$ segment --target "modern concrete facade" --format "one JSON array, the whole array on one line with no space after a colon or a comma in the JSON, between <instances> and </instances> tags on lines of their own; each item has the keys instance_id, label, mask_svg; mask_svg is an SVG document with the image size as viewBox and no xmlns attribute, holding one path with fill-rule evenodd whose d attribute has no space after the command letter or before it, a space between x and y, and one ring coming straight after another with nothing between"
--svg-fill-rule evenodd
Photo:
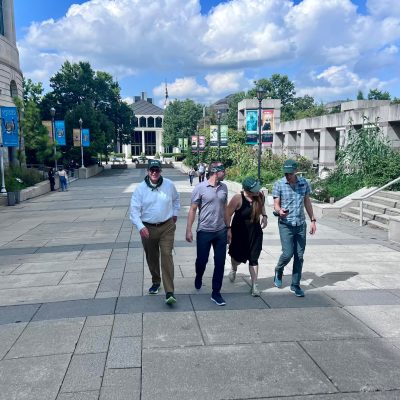
<instances>
[{"instance_id":1,"label":"modern concrete facade","mask_svg":"<svg viewBox=\"0 0 400 400\"><path fill-rule=\"evenodd\" d=\"M341 103L341 112L316 117L277 123L275 127L272 151L277 154L284 154L288 156L301 155L306 157L313 161L320 171L325 168L331 169L335 166L336 155L339 148L346 146L348 131L351 125L356 129L361 128L367 121L372 122L377 121L385 136L390 140L392 147L400 149L400 104L391 105L388 100L358 100Z\"/></svg>"},{"instance_id":2,"label":"modern concrete facade","mask_svg":"<svg viewBox=\"0 0 400 400\"><path fill-rule=\"evenodd\" d=\"M16 37L14 17L14 7L13 0L0 0L0 106L14 107L13 97L22 97L23 90L22 79L22 73L20 69L19 58L19 53L16 44ZM6 163L14 158L15 148L8 148L8 151L4 150L4 158Z\"/></svg>"},{"instance_id":3,"label":"modern concrete facade","mask_svg":"<svg viewBox=\"0 0 400 400\"><path fill-rule=\"evenodd\" d=\"M123 152L127 155L138 156L143 153L147 156L154 156L158 152L163 152L162 140L163 128L164 110L152 103L152 99L147 97L146 93L142 91L141 96L135 96L134 101L131 106L135 115L135 119L134 123L135 129L133 133L132 132L131 144L123 145Z\"/></svg>"}]
</instances>

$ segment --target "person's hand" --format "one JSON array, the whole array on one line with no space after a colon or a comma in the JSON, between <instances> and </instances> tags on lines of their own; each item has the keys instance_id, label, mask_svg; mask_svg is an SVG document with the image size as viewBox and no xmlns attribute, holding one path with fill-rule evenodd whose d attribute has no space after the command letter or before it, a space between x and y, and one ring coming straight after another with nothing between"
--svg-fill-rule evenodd
<instances>
[{"instance_id":1,"label":"person's hand","mask_svg":"<svg viewBox=\"0 0 400 400\"><path fill-rule=\"evenodd\" d=\"M279 210L279 214L280 218L286 218L289 212L289 210L283 209L282 208Z\"/></svg>"},{"instance_id":2,"label":"person's hand","mask_svg":"<svg viewBox=\"0 0 400 400\"><path fill-rule=\"evenodd\" d=\"M177 221L177 216L173 216L172 218L175 224Z\"/></svg>"},{"instance_id":3,"label":"person's hand","mask_svg":"<svg viewBox=\"0 0 400 400\"><path fill-rule=\"evenodd\" d=\"M190 244L193 240L193 238L192 231L187 229L186 232L186 241L190 242Z\"/></svg>"},{"instance_id":4,"label":"person's hand","mask_svg":"<svg viewBox=\"0 0 400 400\"><path fill-rule=\"evenodd\" d=\"M148 239L150 235L148 229L145 227L141 229L139 233L140 233L140 236L144 239Z\"/></svg>"},{"instance_id":5,"label":"person's hand","mask_svg":"<svg viewBox=\"0 0 400 400\"><path fill-rule=\"evenodd\" d=\"M310 229L309 233L312 235L315 234L316 230L316 222L314 221L315 222L311 222Z\"/></svg>"},{"instance_id":6,"label":"person's hand","mask_svg":"<svg viewBox=\"0 0 400 400\"><path fill-rule=\"evenodd\" d=\"M261 228L263 229L267 227L268 223L268 218L267 216L263 216L262 219L261 224Z\"/></svg>"},{"instance_id":7,"label":"person's hand","mask_svg":"<svg viewBox=\"0 0 400 400\"><path fill-rule=\"evenodd\" d=\"M228 244L230 244L232 239L232 234L231 229L228 229L227 232L227 240Z\"/></svg>"}]
</instances>

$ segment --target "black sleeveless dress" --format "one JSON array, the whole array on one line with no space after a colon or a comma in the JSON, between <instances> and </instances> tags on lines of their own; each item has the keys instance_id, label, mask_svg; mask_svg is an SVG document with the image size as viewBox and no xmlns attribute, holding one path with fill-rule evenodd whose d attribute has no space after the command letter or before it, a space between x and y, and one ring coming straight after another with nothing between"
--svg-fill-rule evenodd
<instances>
[{"instance_id":1,"label":"black sleeveless dress","mask_svg":"<svg viewBox=\"0 0 400 400\"><path fill-rule=\"evenodd\" d=\"M258 259L262 250L263 232L259 221L255 222L251 222L252 205L245 197L242 191L241 195L242 197L242 204L240 209L236 210L231 224L232 238L229 248L229 255L239 262L244 263L248 261L250 265L258 265Z\"/></svg>"}]
</instances>

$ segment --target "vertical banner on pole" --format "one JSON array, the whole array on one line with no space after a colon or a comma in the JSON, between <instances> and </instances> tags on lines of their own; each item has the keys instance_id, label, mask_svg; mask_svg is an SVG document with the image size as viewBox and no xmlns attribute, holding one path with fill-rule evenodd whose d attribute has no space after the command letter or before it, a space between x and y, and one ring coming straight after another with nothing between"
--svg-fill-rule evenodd
<instances>
[{"instance_id":1,"label":"vertical banner on pole","mask_svg":"<svg viewBox=\"0 0 400 400\"><path fill-rule=\"evenodd\" d=\"M200 152L204 152L205 150L205 136L199 136L199 150Z\"/></svg>"},{"instance_id":2,"label":"vertical banner on pole","mask_svg":"<svg viewBox=\"0 0 400 400\"><path fill-rule=\"evenodd\" d=\"M73 141L74 147L80 147L81 143L80 133L80 129L78 128L74 128L73 131Z\"/></svg>"},{"instance_id":3,"label":"vertical banner on pole","mask_svg":"<svg viewBox=\"0 0 400 400\"><path fill-rule=\"evenodd\" d=\"M66 144L65 129L65 125L64 121L55 121L55 131L56 141L58 145L65 146Z\"/></svg>"},{"instance_id":4,"label":"vertical banner on pole","mask_svg":"<svg viewBox=\"0 0 400 400\"><path fill-rule=\"evenodd\" d=\"M1 115L2 121L1 119L2 129L2 142L4 147L18 147L19 143L18 138L18 113L16 107L1 107Z\"/></svg>"},{"instance_id":5,"label":"vertical banner on pole","mask_svg":"<svg viewBox=\"0 0 400 400\"><path fill-rule=\"evenodd\" d=\"M220 136L221 144L220 142L220 147L227 147L228 145L228 125L221 125L220 129L221 129Z\"/></svg>"},{"instance_id":6,"label":"vertical banner on pole","mask_svg":"<svg viewBox=\"0 0 400 400\"><path fill-rule=\"evenodd\" d=\"M84 128L86 129L82 129L82 146L85 147L89 147L90 145L90 132L88 128Z\"/></svg>"},{"instance_id":7,"label":"vertical banner on pole","mask_svg":"<svg viewBox=\"0 0 400 400\"><path fill-rule=\"evenodd\" d=\"M210 125L210 147L218 147L218 126L216 125Z\"/></svg>"},{"instance_id":8,"label":"vertical banner on pole","mask_svg":"<svg viewBox=\"0 0 400 400\"><path fill-rule=\"evenodd\" d=\"M196 153L198 150L198 139L197 135L192 135L191 138L191 143L192 153Z\"/></svg>"},{"instance_id":9,"label":"vertical banner on pole","mask_svg":"<svg viewBox=\"0 0 400 400\"><path fill-rule=\"evenodd\" d=\"M50 144L51 143L53 144L52 127L52 121L42 121L42 125L46 128L48 132L48 136L50 140Z\"/></svg>"},{"instance_id":10,"label":"vertical banner on pole","mask_svg":"<svg viewBox=\"0 0 400 400\"><path fill-rule=\"evenodd\" d=\"M183 141L183 147L184 151L186 151L188 147L188 138L184 138Z\"/></svg>"},{"instance_id":11,"label":"vertical banner on pole","mask_svg":"<svg viewBox=\"0 0 400 400\"><path fill-rule=\"evenodd\" d=\"M258 123L258 111L256 110L246 110L246 144L255 145L258 141L257 137L258 135L257 131Z\"/></svg>"},{"instance_id":12,"label":"vertical banner on pole","mask_svg":"<svg viewBox=\"0 0 400 400\"><path fill-rule=\"evenodd\" d=\"M270 147L272 147L273 138L273 134L272 132L274 129L274 110L272 109L262 110L262 141L263 145Z\"/></svg>"}]
</instances>

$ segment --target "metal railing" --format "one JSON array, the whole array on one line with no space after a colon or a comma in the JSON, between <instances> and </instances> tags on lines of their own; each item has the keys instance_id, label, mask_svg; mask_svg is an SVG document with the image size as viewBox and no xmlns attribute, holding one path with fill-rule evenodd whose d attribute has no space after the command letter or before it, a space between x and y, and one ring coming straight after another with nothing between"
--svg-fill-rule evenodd
<instances>
[{"instance_id":1,"label":"metal railing","mask_svg":"<svg viewBox=\"0 0 400 400\"><path fill-rule=\"evenodd\" d=\"M360 201L360 217L359 215L360 221L360 226L364 226L363 219L363 201L374 195L379 192L389 187L398 182L400 182L400 177L399 177L381 187L376 189L364 196L359 197L355 198L352 198L352 200Z\"/></svg>"}]
</instances>

